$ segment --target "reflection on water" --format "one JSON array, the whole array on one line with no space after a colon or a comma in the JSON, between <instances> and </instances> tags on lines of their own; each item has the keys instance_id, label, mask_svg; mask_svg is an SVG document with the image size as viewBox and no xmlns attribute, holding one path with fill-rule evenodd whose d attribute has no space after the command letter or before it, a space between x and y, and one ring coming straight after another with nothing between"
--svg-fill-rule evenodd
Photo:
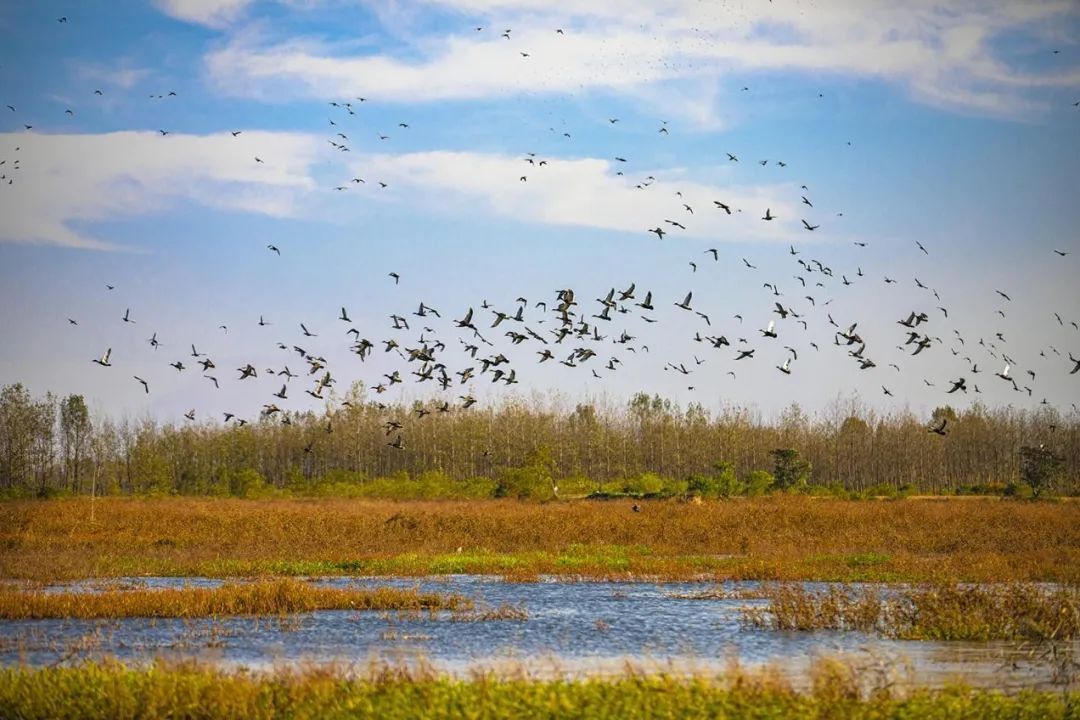
<instances>
[{"instance_id":1,"label":"reflection on water","mask_svg":"<svg viewBox=\"0 0 1080 720\"><path fill-rule=\"evenodd\" d=\"M449 673L512 666L538 676L619 673L627 664L676 672L713 672L723 670L732 659L747 667L770 663L797 682L815 656L843 656L901 679L936 685L959 676L969 683L1011 689L1041 685L1049 682L1051 670L1014 643L957 643L894 641L852 632L777 633L742 623L740 608L765 603L755 599L685 599L676 596L701 592L701 584L677 584L586 582L507 583L492 577L452 576L425 579L327 578L318 581L327 585L396 586L464 594L492 607L508 603L527 608L527 621L455 622L448 614L416 617L392 613L324 611L281 619L252 617L190 620L41 620L0 622L0 663L42 665L107 654L128 661L144 661L153 657L192 658L233 666L264 667L294 663L426 662ZM214 586L221 581L189 578L140 578L120 582L147 587ZM756 583L727 583L725 590L752 590ZM104 584L85 583L63 589L99 590Z\"/></svg>"}]
</instances>

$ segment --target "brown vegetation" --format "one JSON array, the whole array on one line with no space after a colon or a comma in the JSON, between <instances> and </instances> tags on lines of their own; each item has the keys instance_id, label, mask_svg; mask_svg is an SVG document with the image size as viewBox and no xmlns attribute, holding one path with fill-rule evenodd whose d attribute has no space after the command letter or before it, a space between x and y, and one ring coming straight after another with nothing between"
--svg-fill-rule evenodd
<instances>
[{"instance_id":1,"label":"brown vegetation","mask_svg":"<svg viewBox=\"0 0 1080 720\"><path fill-rule=\"evenodd\" d=\"M243 583L231 583L212 588L116 589L97 592L55 592L25 591L0 588L0 619L67 618L109 618L132 617L173 618L244 615L276 615L325 610L385 610L426 611L443 610L466 611L472 609L472 602L460 596L422 593L416 590L383 587L370 589L325 587L294 579L284 578Z\"/></svg>"},{"instance_id":2,"label":"brown vegetation","mask_svg":"<svg viewBox=\"0 0 1080 720\"><path fill-rule=\"evenodd\" d=\"M762 589L770 601L767 609L751 608L746 611L748 619L755 624L781 630L854 630L879 633L903 639L960 640L1070 640L1080 636L1080 588L1073 586L1046 587L1022 583L1009 583L997 585L973 585L939 584L926 587L890 589L876 586L857 588L833 586L818 592L791 583Z\"/></svg>"},{"instance_id":3,"label":"brown vegetation","mask_svg":"<svg viewBox=\"0 0 1080 720\"><path fill-rule=\"evenodd\" d=\"M487 573L527 579L539 573L579 577L659 576L669 578L920 581L937 579L981 581L1080 581L1080 504L990 500L937 500L870 502L780 496L694 503L638 500L641 511L633 513L630 500L536 503L515 501L409 502L353 500L98 499L94 521L90 520L90 499L0 502L0 577L46 580L150 574L223 576L244 575Z\"/></svg>"}]
</instances>

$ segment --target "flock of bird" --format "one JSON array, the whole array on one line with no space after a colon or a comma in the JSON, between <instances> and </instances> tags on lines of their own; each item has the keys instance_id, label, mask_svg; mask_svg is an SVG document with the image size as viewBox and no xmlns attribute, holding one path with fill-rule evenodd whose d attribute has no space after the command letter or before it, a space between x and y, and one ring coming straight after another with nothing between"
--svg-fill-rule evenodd
<instances>
[{"instance_id":1,"label":"flock of bird","mask_svg":"<svg viewBox=\"0 0 1080 720\"><path fill-rule=\"evenodd\" d=\"M477 402L473 389L478 382L509 388L528 376L530 365L521 353L528 346L535 363L555 363L599 381L619 371L629 357L651 352L642 335L674 307L676 324L692 351L672 347L662 370L688 378L698 373L735 376L745 363L770 362L780 376L798 376L802 354L831 352L857 372L880 373L882 395L894 398L892 373L915 372L927 356L947 352L967 368L959 377L921 377L921 381L946 396L983 393L980 384L995 383L1030 398L1038 388L1031 347L1012 349L1002 331L986 337L972 337L951 326L949 307L938 290L917 278L905 279L864 271L857 254L868 243L858 242L842 268L789 245L787 266L761 269L746 258L730 258L716 247L686 259L694 274L703 263L721 264L726 270L761 274L761 299L752 299L756 315L747 310L729 315L701 306L692 289L679 297L663 297L633 280L587 292L562 287L541 298L519 297L500 306L483 299L471 306L439 309L423 300L405 297L401 273L387 273L388 292L402 292L384 328L359 328L343 305L334 321L336 334L363 366L377 352L397 366L389 372L364 378L375 403L388 412L384 425L387 447L405 451L409 424L433 414L465 411ZM196 372L217 390L231 383L265 383L266 399L257 415L266 421L293 422L289 410L292 398L326 400L346 370L332 369L325 356L305 348L331 318L299 324L291 338L275 342L282 359L275 367L256 367L252 361L236 367L220 367L205 348L170 338L169 347L185 346L183 357L161 357L161 368L171 367L175 375ZM875 334L891 333L892 348L904 353L906 368L892 361L880 367L860 321L835 317L830 306L841 289L860 284L876 292L901 283L915 287L921 295L917 305L890 323L874 322ZM687 198L678 190L670 192L670 213L641 230L666 243L707 213L723 218L746 211L768 224L778 218L771 207L743 208L724 198ZM378 397L406 381L432 387L435 399L415 405L410 418L400 417ZM351 152L346 123L369 99L329 100L330 145L339 152ZM829 232L807 184L800 187L799 203L806 217L798 217L803 233ZM1080 373L1080 357L1049 344L1037 353L1060 373ZM523 173L506 181L528 183L529 174L560 161L522 152ZM1004 318L1013 297L999 288L990 296L998 303L994 313ZM125 366L146 395L154 391L147 371ZM665 193L663 182L650 175L636 181L636 189ZM91 362L113 373L118 364L110 347ZM1064 333L1080 331L1078 322L1054 312L1054 320ZM223 414L224 423L246 424L253 414L229 411ZM331 188L337 193L368 182L358 175ZM941 416L927 426L929 433L948 434L947 420ZM117 320L124 326L136 326L138 314L128 307ZM285 262L288 250L270 243L264 250ZM621 177L633 166L624 156L613 157ZM912 250L933 262L930 248L915 240ZM164 344L153 329L145 340L155 352ZM757 159L758 166L789 167L784 160ZM675 129L661 120L656 132L667 137ZM155 101L178 97L173 90L150 96ZM726 163L744 162L738 152L726 152ZM259 314L259 329L276 325ZM189 422L199 417L194 407L184 415ZM765 278L765 273L788 278L784 283ZM605 122L614 127L621 119L610 116ZM1054 251L1064 262L1069 250ZM400 121L397 129L408 130L411 124ZM762 319L752 326L745 317ZM512 29L501 34L510 41Z\"/></svg>"}]
</instances>

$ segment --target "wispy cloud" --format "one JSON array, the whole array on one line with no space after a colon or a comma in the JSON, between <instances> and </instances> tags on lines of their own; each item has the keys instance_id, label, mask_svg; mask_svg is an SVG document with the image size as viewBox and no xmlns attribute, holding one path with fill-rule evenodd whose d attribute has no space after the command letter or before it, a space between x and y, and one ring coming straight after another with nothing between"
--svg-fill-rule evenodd
<instances>
[{"instance_id":1,"label":"wispy cloud","mask_svg":"<svg viewBox=\"0 0 1080 720\"><path fill-rule=\"evenodd\" d=\"M33 133L0 134L0 155L20 158L20 167L13 184L0 186L0 198L7 209L0 218L0 241L57 245L89 249L113 249L116 243L76 228L82 222L94 222L159 212L184 199L204 206L274 216L288 216L296 211L298 199L315 186L309 170L318 157L319 141L309 135L267 132L245 132L237 138L229 134L161 136L158 132L130 131L104 134L48 135Z\"/></svg>"},{"instance_id":2,"label":"wispy cloud","mask_svg":"<svg viewBox=\"0 0 1080 720\"><path fill-rule=\"evenodd\" d=\"M700 182L680 167L637 172L634 179L617 174L617 162L594 158L560 159L535 157L532 165L520 157L491 154L440 151L396 155L380 154L359 157L353 169L369 183L386 181L390 197L450 212L462 207L532 223L585 227L643 234L660 224L673 238L682 236L723 241L727 239L789 240L806 236L800 221L797 192L788 185L739 186ZM760 219L767 207L779 218L767 223ZM714 199L731 206L731 216L714 205ZM661 221L666 218L684 225L685 230ZM712 176L724 176L718 170Z\"/></svg>"},{"instance_id":3,"label":"wispy cloud","mask_svg":"<svg viewBox=\"0 0 1080 720\"><path fill-rule=\"evenodd\" d=\"M756 2L729 6L685 0L587 1L557 12L534 0L435 0L431 3L497 23L475 33L463 19L461 33L417 39L406 58L387 53L358 54L352 49L305 37L270 40L253 31L240 34L206 57L209 76L227 93L265 97L339 97L364 94L384 100L405 102L484 98L519 93L566 93L595 88L633 93L666 80L721 77L764 71L824 72L874 78L903 85L918 101L1003 115L1024 110L1032 103L1024 91L1039 87L1080 85L1080 69L1040 74L1020 73L995 54L994 43L1005 33L1044 32L1077 10L1075 4L1061 0L1006 4L972 0L958 4L924 1L899 4L879 0L851 3ZM500 34L510 28L509 40Z\"/></svg>"},{"instance_id":4,"label":"wispy cloud","mask_svg":"<svg viewBox=\"0 0 1080 720\"><path fill-rule=\"evenodd\" d=\"M166 13L171 16L182 20L212 27L224 27L239 17L253 0L157 0L157 5Z\"/></svg>"}]
</instances>

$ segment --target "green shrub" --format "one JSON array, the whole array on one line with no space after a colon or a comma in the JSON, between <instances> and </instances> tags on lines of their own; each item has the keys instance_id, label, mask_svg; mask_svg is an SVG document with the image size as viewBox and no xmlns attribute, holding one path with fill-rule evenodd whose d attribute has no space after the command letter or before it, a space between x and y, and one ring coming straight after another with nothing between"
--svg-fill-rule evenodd
<instances>
[{"instance_id":1,"label":"green shrub","mask_svg":"<svg viewBox=\"0 0 1080 720\"><path fill-rule=\"evenodd\" d=\"M748 475L745 482L745 492L747 496L758 496L766 494L773 490L775 483L774 477L768 472L761 470L755 470Z\"/></svg>"},{"instance_id":2,"label":"green shrub","mask_svg":"<svg viewBox=\"0 0 1080 720\"><path fill-rule=\"evenodd\" d=\"M664 494L667 487L667 483L664 478L654 473L646 473L637 477L626 480L623 486L623 492L635 495L657 495Z\"/></svg>"},{"instance_id":3,"label":"green shrub","mask_svg":"<svg viewBox=\"0 0 1080 720\"><path fill-rule=\"evenodd\" d=\"M773 474L775 487L780 490L786 490L797 489L807 484L811 474L811 464L807 461L802 459L798 451L792 448L777 448L770 452L774 462Z\"/></svg>"}]
</instances>

